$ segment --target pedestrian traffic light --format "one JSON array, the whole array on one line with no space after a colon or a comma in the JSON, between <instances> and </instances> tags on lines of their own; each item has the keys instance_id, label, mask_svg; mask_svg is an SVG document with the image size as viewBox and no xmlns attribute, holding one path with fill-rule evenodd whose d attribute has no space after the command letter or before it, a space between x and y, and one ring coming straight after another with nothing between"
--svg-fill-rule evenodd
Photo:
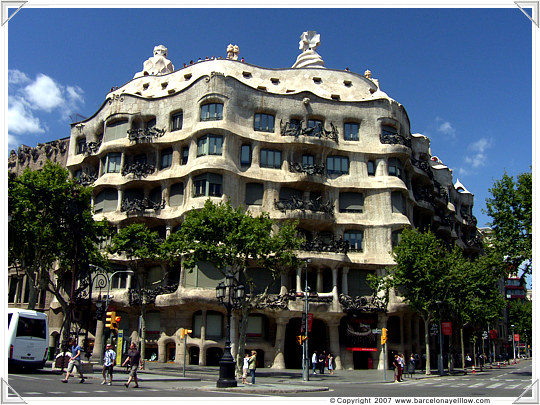
<instances>
[{"instance_id":1,"label":"pedestrian traffic light","mask_svg":"<svg viewBox=\"0 0 540 405\"><path fill-rule=\"evenodd\" d=\"M113 324L115 321L116 315L115 311L111 311L106 313L106 323L105 327L109 329L113 329Z\"/></svg>"},{"instance_id":2,"label":"pedestrian traffic light","mask_svg":"<svg viewBox=\"0 0 540 405\"><path fill-rule=\"evenodd\" d=\"M382 345L386 344L387 340L387 328L382 328L381 341L381 345Z\"/></svg>"}]
</instances>

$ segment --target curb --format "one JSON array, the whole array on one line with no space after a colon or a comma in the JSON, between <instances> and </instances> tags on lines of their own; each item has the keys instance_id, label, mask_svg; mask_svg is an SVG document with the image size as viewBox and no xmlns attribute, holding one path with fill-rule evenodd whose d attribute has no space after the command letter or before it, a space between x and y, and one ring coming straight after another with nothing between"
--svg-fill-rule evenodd
<instances>
[{"instance_id":1,"label":"curb","mask_svg":"<svg viewBox=\"0 0 540 405\"><path fill-rule=\"evenodd\" d=\"M216 391L229 392L256 393L266 393L270 394L289 393L318 392L329 391L329 387L317 387L313 386L307 387L300 387L298 386L286 388L279 387L275 387L271 384L261 384L254 387L240 386L236 387L226 388L218 388L214 385L210 386L194 387L189 389L199 391ZM184 388L174 388L178 390L182 390Z\"/></svg>"}]
</instances>

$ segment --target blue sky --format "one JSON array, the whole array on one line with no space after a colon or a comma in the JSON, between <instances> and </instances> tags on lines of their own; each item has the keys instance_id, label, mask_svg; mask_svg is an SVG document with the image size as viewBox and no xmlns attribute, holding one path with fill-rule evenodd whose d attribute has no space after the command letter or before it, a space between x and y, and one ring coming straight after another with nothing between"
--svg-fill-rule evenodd
<instances>
[{"instance_id":1,"label":"blue sky","mask_svg":"<svg viewBox=\"0 0 540 405\"><path fill-rule=\"evenodd\" d=\"M494 180L500 178L505 170L511 175L528 171L532 161L532 37L538 29L512 1L506 8L289 8L284 9L178 8L153 9L143 8L115 8L97 9L40 7L39 3L29 1L2 29L4 38L8 35L7 116L9 122L8 151L23 143L32 147L39 143L69 136L71 119L78 114L89 118L100 107L111 87L123 85L142 69L143 62L151 56L154 45L163 44L168 48L168 56L177 70L186 62L209 56L225 56L228 43L236 44L247 63L270 68L290 68L299 54L298 41L303 31L314 30L321 35L321 44L317 50L328 69L348 69L362 75L367 68L380 81L381 89L404 106L410 118L412 132L430 137L432 151L475 196L475 213L480 227L486 225L490 219L481 212Z\"/></svg>"}]
</instances>

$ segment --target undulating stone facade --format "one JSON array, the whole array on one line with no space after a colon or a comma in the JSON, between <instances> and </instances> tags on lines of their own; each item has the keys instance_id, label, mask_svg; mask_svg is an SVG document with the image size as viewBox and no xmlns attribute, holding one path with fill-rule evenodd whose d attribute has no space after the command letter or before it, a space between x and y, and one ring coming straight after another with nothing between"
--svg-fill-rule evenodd
<instances>
[{"instance_id":1,"label":"undulating stone facade","mask_svg":"<svg viewBox=\"0 0 540 405\"><path fill-rule=\"evenodd\" d=\"M117 228L142 221L165 238L181 224L184 213L202 207L208 198L244 206L255 214L268 211L274 220L296 219L307 241L298 256L307 260L307 280L312 293L310 311L315 315L309 341L310 349L334 352L338 368L382 368L381 341L372 329L388 327L388 352L423 353L424 323L392 294L387 313L374 300L366 278L369 273L383 274L385 267L393 264L391 252L404 226L429 227L445 240L453 240L472 253L479 251L475 219L472 215L473 195L460 183L453 180L451 170L432 154L428 137L411 133L409 118L403 106L383 92L369 70L362 74L327 68L316 50L321 38L312 31L301 35L300 55L292 68L266 68L238 61L238 48L230 44L228 57L202 61L177 70L167 58L167 49L160 45L133 80L118 88L113 88L93 117L72 125L66 166L82 183L94 185L95 219L106 219ZM148 282L156 288L152 302L147 307L147 357L161 361L184 361L184 345L180 338L180 327L194 330L187 343L189 364L216 365L225 343L225 311L215 297L215 286L224 278L210 265L203 263L192 273L160 262L147 267ZM296 342L304 304L299 293L304 290L306 267L282 276L280 282L270 288L272 296L250 316L246 349L257 349L265 367L301 368L301 349ZM138 340L139 311L132 287L133 278L122 273L113 279L111 305L122 318L120 326L128 340ZM232 328L233 353L236 349L239 318L234 314ZM115 270L128 269L127 258L112 257ZM255 278L265 286L268 275L254 270ZM101 331L98 327L95 349L100 347Z\"/></svg>"}]
</instances>

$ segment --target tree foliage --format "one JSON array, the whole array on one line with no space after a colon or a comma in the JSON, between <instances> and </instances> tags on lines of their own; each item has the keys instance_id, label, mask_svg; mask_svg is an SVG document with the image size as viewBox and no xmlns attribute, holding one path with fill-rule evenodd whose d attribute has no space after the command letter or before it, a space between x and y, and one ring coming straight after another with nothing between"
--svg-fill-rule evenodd
<instances>
[{"instance_id":1,"label":"tree foliage","mask_svg":"<svg viewBox=\"0 0 540 405\"><path fill-rule=\"evenodd\" d=\"M251 267L269 271L275 281L285 269L297 267L301 264L294 251L301 247L302 240L297 237L296 224L285 223L279 226L265 213L255 217L241 207L233 208L229 202L216 204L208 199L202 209L190 211L186 216L181 228L170 236L165 243L164 250L171 261L183 258L183 268L188 271L196 267L198 263L205 261L211 263L224 274L228 270L232 272L238 280L246 284L248 295L242 306L242 315L240 327L240 339L237 352L243 354L248 315L257 299L254 293L256 286L254 280L247 267ZM241 368L240 361L242 356L237 356L237 363Z\"/></svg>"},{"instance_id":2,"label":"tree foliage","mask_svg":"<svg viewBox=\"0 0 540 405\"><path fill-rule=\"evenodd\" d=\"M161 259L163 255L162 245L163 241L159 237L158 233L149 229L146 224L135 223L120 229L113 237L109 248L109 252L115 254L123 254L132 262L132 270L137 278L136 288L139 298L139 303L141 311L141 355L143 360L145 357L146 327L146 306L149 302L149 296L151 293L151 287L148 283L148 276L143 264Z\"/></svg>"},{"instance_id":3,"label":"tree foliage","mask_svg":"<svg viewBox=\"0 0 540 405\"><path fill-rule=\"evenodd\" d=\"M516 179L505 173L501 179L496 181L490 191L491 197L486 199L486 213L493 219L490 225L493 231L494 237L493 242L509 264L509 271L516 271L520 266L524 266L524 275L530 274L532 266L532 173L528 172L517 175Z\"/></svg>"},{"instance_id":4,"label":"tree foliage","mask_svg":"<svg viewBox=\"0 0 540 405\"><path fill-rule=\"evenodd\" d=\"M8 179L8 201L10 217L8 227L8 255L9 265L23 271L31 281L29 306L32 310L36 304L37 291L45 290L53 294L60 304L64 314L64 342L68 338L73 310L90 282L89 264L104 265L106 262L99 249L99 242L106 236L108 228L104 222L94 222L91 210L91 188L81 186L71 179L67 170L48 161L39 172L27 169L20 177L10 175ZM80 280L80 286L76 290L74 280Z\"/></svg>"},{"instance_id":5,"label":"tree foliage","mask_svg":"<svg viewBox=\"0 0 540 405\"><path fill-rule=\"evenodd\" d=\"M514 332L520 335L520 341L525 341L532 342L532 302L528 300L523 301L517 300L512 300L508 306L508 325L514 325Z\"/></svg>"}]
</instances>

